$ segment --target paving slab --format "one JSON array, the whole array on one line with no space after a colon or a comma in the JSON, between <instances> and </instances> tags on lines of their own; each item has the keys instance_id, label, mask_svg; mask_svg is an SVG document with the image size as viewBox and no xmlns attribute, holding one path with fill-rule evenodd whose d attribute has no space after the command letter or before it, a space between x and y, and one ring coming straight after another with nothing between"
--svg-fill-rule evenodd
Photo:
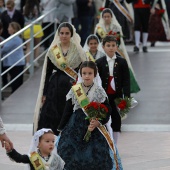
<instances>
[{"instance_id":1,"label":"paving slab","mask_svg":"<svg viewBox=\"0 0 170 170\"><path fill-rule=\"evenodd\" d=\"M119 153L121 157L124 170L170 170L170 132L122 132L119 139L118 143L118 147ZM29 131L22 131L24 132L18 131L11 131L7 133L9 134L8 135L13 142L16 150L21 153L24 154L28 152L31 139L31 132ZM0 147L0 170L25 170L26 165L13 162L8 158L5 152L5 150Z\"/></svg>"}]
</instances>

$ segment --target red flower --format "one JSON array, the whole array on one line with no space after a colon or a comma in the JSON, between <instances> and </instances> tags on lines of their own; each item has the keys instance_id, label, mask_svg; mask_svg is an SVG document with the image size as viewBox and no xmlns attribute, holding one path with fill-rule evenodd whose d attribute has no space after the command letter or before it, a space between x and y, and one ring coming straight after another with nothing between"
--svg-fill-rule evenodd
<instances>
[{"instance_id":1,"label":"red flower","mask_svg":"<svg viewBox=\"0 0 170 170\"><path fill-rule=\"evenodd\" d=\"M110 31L109 31L107 35L113 35L113 36L117 35L117 32L113 32L112 30Z\"/></svg>"},{"instance_id":2,"label":"red flower","mask_svg":"<svg viewBox=\"0 0 170 170\"><path fill-rule=\"evenodd\" d=\"M119 110L124 110L126 107L126 102L127 101L123 100L118 104L118 107L121 109Z\"/></svg>"},{"instance_id":3,"label":"red flower","mask_svg":"<svg viewBox=\"0 0 170 170\"><path fill-rule=\"evenodd\" d=\"M162 16L165 12L165 10L163 9L159 9L161 10L158 10L157 14Z\"/></svg>"},{"instance_id":4,"label":"red flower","mask_svg":"<svg viewBox=\"0 0 170 170\"><path fill-rule=\"evenodd\" d=\"M96 102L92 102L87 106L88 108L93 107L94 109L98 109L98 104Z\"/></svg>"},{"instance_id":5,"label":"red flower","mask_svg":"<svg viewBox=\"0 0 170 170\"><path fill-rule=\"evenodd\" d=\"M103 104L101 104L100 107L106 111L104 112L108 112L108 108Z\"/></svg>"},{"instance_id":6,"label":"red flower","mask_svg":"<svg viewBox=\"0 0 170 170\"><path fill-rule=\"evenodd\" d=\"M99 12L102 12L105 8L104 7L100 7L99 10Z\"/></svg>"},{"instance_id":7,"label":"red flower","mask_svg":"<svg viewBox=\"0 0 170 170\"><path fill-rule=\"evenodd\" d=\"M108 112L108 108L103 104L96 102L92 102L88 105L87 105L85 109L88 114L89 119L90 118L95 118L93 117L97 118L102 119L103 113L105 116L103 117L105 117L107 112Z\"/></svg>"},{"instance_id":8,"label":"red flower","mask_svg":"<svg viewBox=\"0 0 170 170\"><path fill-rule=\"evenodd\" d=\"M129 97L125 96L125 98L117 98L116 97L115 102L119 111L120 115L122 118L130 111L131 105L132 97Z\"/></svg>"},{"instance_id":9,"label":"red flower","mask_svg":"<svg viewBox=\"0 0 170 170\"><path fill-rule=\"evenodd\" d=\"M84 119L91 121L92 119L101 120L105 119L107 117L108 109L105 105L97 102L91 102L90 104L86 106L85 110L88 116ZM85 135L83 141L84 139L87 143L89 140L91 135L91 131L88 130L90 129L88 129Z\"/></svg>"}]
</instances>

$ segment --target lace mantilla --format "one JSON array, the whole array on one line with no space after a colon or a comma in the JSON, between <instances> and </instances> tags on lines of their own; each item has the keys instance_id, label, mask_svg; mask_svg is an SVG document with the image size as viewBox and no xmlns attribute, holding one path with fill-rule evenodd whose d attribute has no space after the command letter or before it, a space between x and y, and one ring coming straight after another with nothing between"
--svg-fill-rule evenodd
<instances>
[{"instance_id":1,"label":"lace mantilla","mask_svg":"<svg viewBox=\"0 0 170 170\"><path fill-rule=\"evenodd\" d=\"M94 84L92 88L90 90L87 96L89 98L90 102L94 101L95 102L103 103L106 100L107 96L107 95L102 87L98 86ZM66 98L66 100L72 99L72 104L74 105L73 110L74 111L75 111L80 108L81 108L76 98L76 95L75 97L73 90L72 92L72 88L67 95ZM85 90L83 86L82 86L84 90Z\"/></svg>"},{"instance_id":2,"label":"lace mantilla","mask_svg":"<svg viewBox=\"0 0 170 170\"><path fill-rule=\"evenodd\" d=\"M69 66L74 69L78 67L82 61L82 60L75 44L74 43L70 43L70 47L66 57L65 56L66 62L68 65ZM59 69L61 69L57 64L55 58L50 51L49 49L49 53L48 55L52 63ZM60 44L58 44L58 46L62 52Z\"/></svg>"},{"instance_id":3,"label":"lace mantilla","mask_svg":"<svg viewBox=\"0 0 170 170\"><path fill-rule=\"evenodd\" d=\"M53 154L50 158L48 162L44 163L45 164L45 168L47 168L44 170L63 170L64 168L65 163L64 162L59 155Z\"/></svg>"}]
</instances>

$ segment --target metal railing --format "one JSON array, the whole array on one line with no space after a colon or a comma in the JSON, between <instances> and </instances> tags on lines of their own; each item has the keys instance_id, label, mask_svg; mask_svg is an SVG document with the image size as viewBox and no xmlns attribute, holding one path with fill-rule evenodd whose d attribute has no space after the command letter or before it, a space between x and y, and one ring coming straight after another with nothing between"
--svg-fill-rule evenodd
<instances>
[{"instance_id":1,"label":"metal railing","mask_svg":"<svg viewBox=\"0 0 170 170\"><path fill-rule=\"evenodd\" d=\"M34 21L16 33L12 35L11 36L0 43L0 81L0 105L2 101L2 93L7 87L11 85L11 83L15 81L16 79L27 71L29 71L29 78L33 76L34 72L34 65L36 61L37 61L44 56L48 49L44 49L44 51L35 58L37 59L34 59L34 50L43 44L46 40L50 38L55 34L57 27L57 26L58 25L54 24L54 32L51 33L39 43L35 46L34 45L34 37L41 32L42 31L40 31L35 34L34 34L33 30L33 26L38 23L41 23L44 17L48 16L50 14L56 10L56 7L46 13L42 15ZM1 49L3 45L17 36L22 35L25 30L29 29L30 27L30 38L25 41L19 46L15 49L4 56L1 55ZM6 70L2 72L2 68L1 67L4 60L5 59L7 58L18 49L22 47L23 48L29 41L30 43L30 52L26 53L23 57L11 66ZM27 55L28 56L30 56L30 62L29 66L25 67L23 71L5 85L3 87L2 82L2 76L9 72L9 71L21 61L24 59L26 60ZM43 30L47 29L49 26L53 24L53 23L50 23L44 27Z\"/></svg>"}]
</instances>

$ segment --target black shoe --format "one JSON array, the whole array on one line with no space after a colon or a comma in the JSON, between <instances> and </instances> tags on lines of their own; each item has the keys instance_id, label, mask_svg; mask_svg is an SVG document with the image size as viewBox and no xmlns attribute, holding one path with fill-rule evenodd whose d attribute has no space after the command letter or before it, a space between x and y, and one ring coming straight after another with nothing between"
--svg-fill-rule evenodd
<instances>
[{"instance_id":1,"label":"black shoe","mask_svg":"<svg viewBox=\"0 0 170 170\"><path fill-rule=\"evenodd\" d=\"M148 51L146 46L143 47L143 52L147 53Z\"/></svg>"},{"instance_id":2,"label":"black shoe","mask_svg":"<svg viewBox=\"0 0 170 170\"><path fill-rule=\"evenodd\" d=\"M150 44L151 47L155 47L155 42L151 42L151 46Z\"/></svg>"},{"instance_id":3,"label":"black shoe","mask_svg":"<svg viewBox=\"0 0 170 170\"><path fill-rule=\"evenodd\" d=\"M136 45L134 48L134 52L139 52L139 49Z\"/></svg>"}]
</instances>

